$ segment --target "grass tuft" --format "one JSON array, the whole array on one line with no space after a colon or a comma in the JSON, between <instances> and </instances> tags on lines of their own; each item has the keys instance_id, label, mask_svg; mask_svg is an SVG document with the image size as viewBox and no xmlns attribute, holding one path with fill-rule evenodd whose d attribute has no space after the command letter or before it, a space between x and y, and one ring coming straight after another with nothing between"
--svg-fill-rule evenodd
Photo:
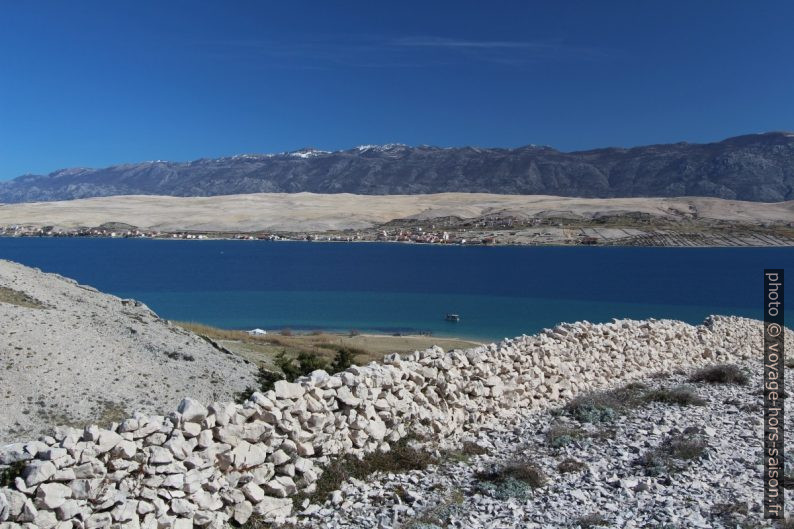
<instances>
[{"instance_id":1,"label":"grass tuft","mask_svg":"<svg viewBox=\"0 0 794 529\"><path fill-rule=\"evenodd\" d=\"M646 475L655 476L666 474L672 474L682 470L688 463L700 459L706 455L708 445L702 438L688 434L679 434L668 437L659 447L648 451L635 462L644 468Z\"/></svg>"}]
</instances>

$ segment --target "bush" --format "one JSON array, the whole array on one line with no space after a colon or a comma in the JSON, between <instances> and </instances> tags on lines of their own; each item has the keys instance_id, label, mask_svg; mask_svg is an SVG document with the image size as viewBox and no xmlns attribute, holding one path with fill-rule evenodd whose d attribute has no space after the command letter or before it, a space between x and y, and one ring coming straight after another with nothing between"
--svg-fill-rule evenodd
<instances>
[{"instance_id":1,"label":"bush","mask_svg":"<svg viewBox=\"0 0 794 529\"><path fill-rule=\"evenodd\" d=\"M707 402L698 396L696 392L691 388L686 386L680 386L669 389L665 388L649 391L645 396L648 401L665 403L666 404L675 404L681 406L694 405L699 406L703 405Z\"/></svg>"},{"instance_id":2,"label":"bush","mask_svg":"<svg viewBox=\"0 0 794 529\"><path fill-rule=\"evenodd\" d=\"M288 357L284 349L275 357L275 362L284 374L284 378L291 382L301 376L305 376L318 369L326 369L328 365L326 360L315 352L309 351L301 351L296 358L292 358Z\"/></svg>"},{"instance_id":3,"label":"bush","mask_svg":"<svg viewBox=\"0 0 794 529\"><path fill-rule=\"evenodd\" d=\"M355 354L349 347L339 347L331 366L331 372L334 373L340 372L345 370L353 365L355 358Z\"/></svg>"},{"instance_id":4,"label":"bush","mask_svg":"<svg viewBox=\"0 0 794 529\"><path fill-rule=\"evenodd\" d=\"M703 382L715 384L731 384L746 385L749 380L747 376L738 366L731 364L720 364L701 369L695 372L690 378L690 382Z\"/></svg>"},{"instance_id":5,"label":"bush","mask_svg":"<svg viewBox=\"0 0 794 529\"><path fill-rule=\"evenodd\" d=\"M236 403L241 404L248 400L254 392L259 392L264 393L273 389L276 381L285 379L284 375L281 373L269 371L261 367L260 367L256 376L257 382L257 386L249 386L244 390L235 394L234 399Z\"/></svg>"}]
</instances>

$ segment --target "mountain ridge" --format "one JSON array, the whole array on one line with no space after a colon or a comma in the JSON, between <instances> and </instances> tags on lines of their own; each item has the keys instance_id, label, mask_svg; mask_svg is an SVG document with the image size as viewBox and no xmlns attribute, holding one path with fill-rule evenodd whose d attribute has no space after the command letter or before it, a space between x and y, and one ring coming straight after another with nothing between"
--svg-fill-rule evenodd
<instances>
[{"instance_id":1,"label":"mountain ridge","mask_svg":"<svg viewBox=\"0 0 794 529\"><path fill-rule=\"evenodd\" d=\"M765 202L776 202L794 199L794 132L770 132L728 138L719 142L658 144L632 147L612 147L566 152L548 146L528 145L516 148L407 146L403 144L361 145L348 150L328 151L307 147L294 151L270 154L246 154L217 158L203 158L186 162L154 161L121 164L97 169L80 167L59 169L46 175L25 175L0 183L0 203L65 200L120 195L210 196L251 193L347 193L377 195L459 192L547 195L594 198L699 196Z\"/></svg>"}]
</instances>

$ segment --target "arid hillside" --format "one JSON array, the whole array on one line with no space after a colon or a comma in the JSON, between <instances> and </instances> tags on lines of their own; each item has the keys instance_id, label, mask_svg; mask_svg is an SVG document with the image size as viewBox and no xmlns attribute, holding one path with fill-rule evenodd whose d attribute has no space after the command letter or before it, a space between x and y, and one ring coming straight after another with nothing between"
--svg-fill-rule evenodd
<instances>
[{"instance_id":1,"label":"arid hillside","mask_svg":"<svg viewBox=\"0 0 794 529\"><path fill-rule=\"evenodd\" d=\"M33 438L57 425L79 426L99 422L106 425L129 416L134 412L168 413L186 396L199 397L207 401L231 399L235 393L253 384L256 367L239 357L222 352L205 340L163 320L139 302L117 298L55 274L49 274L8 261L0 260L0 435L0 444Z\"/></svg>"}]
</instances>

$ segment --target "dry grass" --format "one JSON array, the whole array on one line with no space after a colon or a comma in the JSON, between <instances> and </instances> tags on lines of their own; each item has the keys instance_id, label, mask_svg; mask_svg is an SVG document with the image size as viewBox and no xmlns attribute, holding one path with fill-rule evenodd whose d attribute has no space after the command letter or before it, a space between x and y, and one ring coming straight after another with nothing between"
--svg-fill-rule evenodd
<instances>
[{"instance_id":1,"label":"dry grass","mask_svg":"<svg viewBox=\"0 0 794 529\"><path fill-rule=\"evenodd\" d=\"M702 458L706 453L708 446L705 440L696 435L684 433L684 434L673 435L664 440L659 447L649 450L638 459L636 463L644 468L646 475L653 476L676 473L684 468L688 463Z\"/></svg>"},{"instance_id":2,"label":"dry grass","mask_svg":"<svg viewBox=\"0 0 794 529\"><path fill-rule=\"evenodd\" d=\"M738 366L731 364L719 364L700 369L690 377L690 382L703 382L715 384L731 384L746 385L749 380L746 374Z\"/></svg>"},{"instance_id":3,"label":"dry grass","mask_svg":"<svg viewBox=\"0 0 794 529\"><path fill-rule=\"evenodd\" d=\"M582 529L591 529L598 526L604 526L608 525L608 521L603 515L596 513L578 518L574 524L574 526L579 527Z\"/></svg>"},{"instance_id":4,"label":"dry grass","mask_svg":"<svg viewBox=\"0 0 794 529\"><path fill-rule=\"evenodd\" d=\"M389 452L375 452L367 454L361 459L348 455L333 458L317 481L315 492L309 495L301 494L294 497L292 502L296 505L300 505L303 500L308 498L312 503L321 503L326 500L329 494L338 489L346 481L352 478L363 480L375 472L394 473L401 473L413 470L424 470L429 466L439 462L433 455L412 445L413 438L408 437L391 444Z\"/></svg>"},{"instance_id":5,"label":"dry grass","mask_svg":"<svg viewBox=\"0 0 794 529\"><path fill-rule=\"evenodd\" d=\"M681 406L693 405L700 406L705 405L706 401L698 396L696 392L691 388L686 386L678 386L671 388L662 388L650 391L646 393L645 398L650 401L655 402L659 402L667 404L675 404Z\"/></svg>"},{"instance_id":6,"label":"dry grass","mask_svg":"<svg viewBox=\"0 0 794 529\"><path fill-rule=\"evenodd\" d=\"M580 461L571 458L567 458L559 463L557 467L558 472L563 473L561 474L570 473L581 472L587 468L586 464Z\"/></svg>"},{"instance_id":7,"label":"dry grass","mask_svg":"<svg viewBox=\"0 0 794 529\"><path fill-rule=\"evenodd\" d=\"M194 322L173 322L176 324L199 335L221 343L225 348L267 369L276 369L273 359L282 351L289 356L295 358L302 353L311 353L317 355L330 363L340 349L345 348L354 354L354 363L363 365L371 361L381 361L384 355L392 353L407 353L428 348L434 345L438 345L446 350L473 347L480 343L464 340L418 336L396 336L349 333L343 334L315 331L303 334L290 332L286 333L276 331L263 336L250 336L245 331L222 329Z\"/></svg>"},{"instance_id":8,"label":"dry grass","mask_svg":"<svg viewBox=\"0 0 794 529\"><path fill-rule=\"evenodd\" d=\"M522 482L533 488L537 488L545 485L547 478L541 469L532 463L527 461L515 461L488 471L478 472L475 477L480 481L496 483L503 483L509 480L514 480Z\"/></svg>"},{"instance_id":9,"label":"dry grass","mask_svg":"<svg viewBox=\"0 0 794 529\"><path fill-rule=\"evenodd\" d=\"M585 432L578 428L573 428L559 423L555 423L550 426L545 435L546 443L553 448L560 448L567 445L584 436Z\"/></svg>"},{"instance_id":10,"label":"dry grass","mask_svg":"<svg viewBox=\"0 0 794 529\"><path fill-rule=\"evenodd\" d=\"M631 383L615 390L592 392L576 397L563 408L563 412L581 422L599 423L612 421L619 415L639 406L645 402L643 395L646 386L639 383Z\"/></svg>"},{"instance_id":11,"label":"dry grass","mask_svg":"<svg viewBox=\"0 0 794 529\"><path fill-rule=\"evenodd\" d=\"M0 303L5 303L27 308L41 309L46 308L45 304L23 292L6 287L0 286Z\"/></svg>"}]
</instances>

